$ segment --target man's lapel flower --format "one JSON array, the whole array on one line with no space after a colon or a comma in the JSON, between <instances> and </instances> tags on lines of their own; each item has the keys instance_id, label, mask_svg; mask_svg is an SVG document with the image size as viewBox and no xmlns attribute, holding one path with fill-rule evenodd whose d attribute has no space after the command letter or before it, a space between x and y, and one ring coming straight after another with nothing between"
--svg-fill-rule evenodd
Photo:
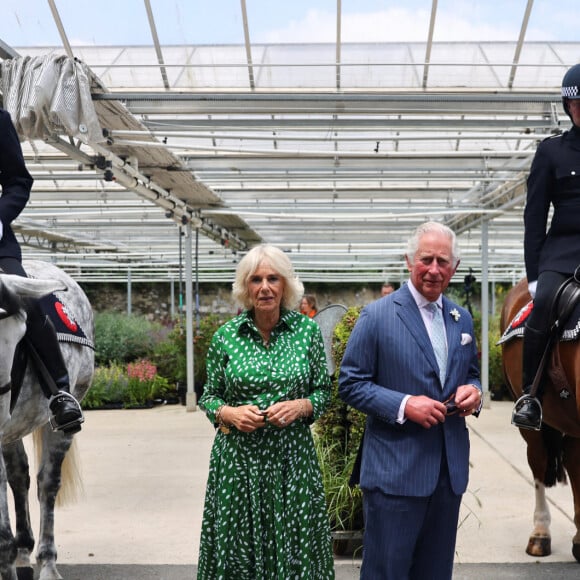
<instances>
[{"instance_id":1,"label":"man's lapel flower","mask_svg":"<svg viewBox=\"0 0 580 580\"><path fill-rule=\"evenodd\" d=\"M461 315L460 315L459 311L455 308L450 311L450 314L453 318L455 322L458 322Z\"/></svg>"}]
</instances>

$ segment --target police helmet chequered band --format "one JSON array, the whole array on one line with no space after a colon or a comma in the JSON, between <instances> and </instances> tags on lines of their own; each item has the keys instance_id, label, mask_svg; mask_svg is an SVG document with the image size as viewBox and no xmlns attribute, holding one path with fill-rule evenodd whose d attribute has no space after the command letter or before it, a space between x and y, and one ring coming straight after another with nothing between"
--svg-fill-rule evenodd
<instances>
[{"instance_id":1,"label":"police helmet chequered band","mask_svg":"<svg viewBox=\"0 0 580 580\"><path fill-rule=\"evenodd\" d=\"M561 95L564 100L569 99L580 99L580 62L567 70L562 80L561 87Z\"/></svg>"},{"instance_id":2,"label":"police helmet chequered band","mask_svg":"<svg viewBox=\"0 0 580 580\"><path fill-rule=\"evenodd\" d=\"M562 86L561 93L562 91L562 97L567 98L576 99L580 98L580 87L578 86Z\"/></svg>"}]
</instances>

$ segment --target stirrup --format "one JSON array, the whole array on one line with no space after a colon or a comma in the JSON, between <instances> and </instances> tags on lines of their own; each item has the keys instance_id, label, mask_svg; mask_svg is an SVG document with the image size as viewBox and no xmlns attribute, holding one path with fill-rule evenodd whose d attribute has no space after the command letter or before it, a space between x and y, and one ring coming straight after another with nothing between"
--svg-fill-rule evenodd
<instances>
[{"instance_id":1,"label":"stirrup","mask_svg":"<svg viewBox=\"0 0 580 580\"><path fill-rule=\"evenodd\" d=\"M512 411L511 424L519 428L540 431L543 418L543 410L541 402L538 398L528 394L523 394L515 403ZM526 403L535 405L539 413L539 422L537 426L530 424L522 423L518 422L516 415Z\"/></svg>"},{"instance_id":2,"label":"stirrup","mask_svg":"<svg viewBox=\"0 0 580 580\"><path fill-rule=\"evenodd\" d=\"M81 425L84 421L84 415L81 406L75 397L67 391L60 391L50 397L49 402L49 408L52 414L50 415L49 420L51 427L54 431L62 431L68 434L73 434L79 432L81 429ZM72 403L78 412L78 417L68 422L61 424L57 423L56 419L51 407L52 403L59 398L62 399L67 399L66 403Z\"/></svg>"}]
</instances>

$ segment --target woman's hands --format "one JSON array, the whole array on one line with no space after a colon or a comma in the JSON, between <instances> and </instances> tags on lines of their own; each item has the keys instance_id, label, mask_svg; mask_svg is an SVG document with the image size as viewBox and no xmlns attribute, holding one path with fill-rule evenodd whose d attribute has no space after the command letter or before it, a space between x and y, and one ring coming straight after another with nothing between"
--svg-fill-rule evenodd
<instances>
[{"instance_id":1,"label":"woman's hands","mask_svg":"<svg viewBox=\"0 0 580 580\"><path fill-rule=\"evenodd\" d=\"M309 399L296 399L298 400L281 401L274 404L264 411L260 410L258 406L254 405L243 405L236 407L225 405L221 411L220 418L225 425L230 425L242 432L250 433L264 426L269 423L279 428L285 428L297 420L311 415L313 411L312 404Z\"/></svg>"},{"instance_id":2,"label":"woman's hands","mask_svg":"<svg viewBox=\"0 0 580 580\"><path fill-rule=\"evenodd\" d=\"M280 428L284 428L288 426L298 419L304 418L310 416L313 411L312 404L309 399L296 399L298 400L281 401L270 406L265 412L268 422Z\"/></svg>"},{"instance_id":3,"label":"woman's hands","mask_svg":"<svg viewBox=\"0 0 580 580\"><path fill-rule=\"evenodd\" d=\"M221 416L222 421L227 425L233 426L239 431L249 433L257 429L265 426L265 414L255 405L242 405L237 407L227 406L222 407Z\"/></svg>"}]
</instances>

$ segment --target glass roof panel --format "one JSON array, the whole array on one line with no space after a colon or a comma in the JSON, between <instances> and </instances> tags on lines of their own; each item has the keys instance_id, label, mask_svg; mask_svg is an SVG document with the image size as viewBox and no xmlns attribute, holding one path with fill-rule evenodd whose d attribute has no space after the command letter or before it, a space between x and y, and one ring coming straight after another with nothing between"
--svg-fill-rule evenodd
<instances>
[{"instance_id":1,"label":"glass roof panel","mask_svg":"<svg viewBox=\"0 0 580 580\"><path fill-rule=\"evenodd\" d=\"M536 43L524 43L517 73L514 82L514 88L530 88L543 89L553 87L560 87L563 76L568 67L572 64L580 61L580 53L577 43L560 42Z\"/></svg>"},{"instance_id":2,"label":"glass roof panel","mask_svg":"<svg viewBox=\"0 0 580 580\"><path fill-rule=\"evenodd\" d=\"M416 43L411 44L376 42L374 43L347 43L342 46L340 79L342 88L347 89L380 88L396 88L405 87L416 88L420 87L422 76L422 64L425 53L425 45Z\"/></svg>"},{"instance_id":3,"label":"glass roof panel","mask_svg":"<svg viewBox=\"0 0 580 580\"><path fill-rule=\"evenodd\" d=\"M337 0L298 0L292 3L246 0L251 57L248 63L241 1L150 0L162 55L155 50L144 1L92 3L55 0L75 56L85 61L134 117L139 130L113 129L112 144L126 152L140 139L158 139L157 148L175 155L193 175L224 202L199 211L226 224L237 219L263 238L291 250L298 270L312 280L380 279L401 271L400 246L412 227L426 218L444 219L460 231L464 263L479 268L481 260L481 219L489 219L490 269L493 280L517 277L522 273L521 224L525 175L537 140L556 128L554 111L561 116L561 129L566 125L558 93L563 71L580 57L577 38L570 32L574 3L535 0L518 62L513 66L528 0L503 1L499 20L497 0L438 0L433 45L428 42L431 0L341 0L341 44L337 47ZM49 253L58 260L111 277L111 271L131 265L136 278L147 271L167 277L178 272L178 226L152 201L105 180L96 168L68 159L48 143L24 143L25 153L36 178L31 203L18 221L24 226L100 243L99 254L78 245L73 256L65 245L36 245L36 234L28 236L27 252ZM7 36L0 39L25 55L64 54L63 42L46 2L7 2ZM200 236L200 271L205 276L230 280L236 258L221 241ZM138 166L147 179L155 171L155 154L152 163Z\"/></svg>"}]
</instances>

